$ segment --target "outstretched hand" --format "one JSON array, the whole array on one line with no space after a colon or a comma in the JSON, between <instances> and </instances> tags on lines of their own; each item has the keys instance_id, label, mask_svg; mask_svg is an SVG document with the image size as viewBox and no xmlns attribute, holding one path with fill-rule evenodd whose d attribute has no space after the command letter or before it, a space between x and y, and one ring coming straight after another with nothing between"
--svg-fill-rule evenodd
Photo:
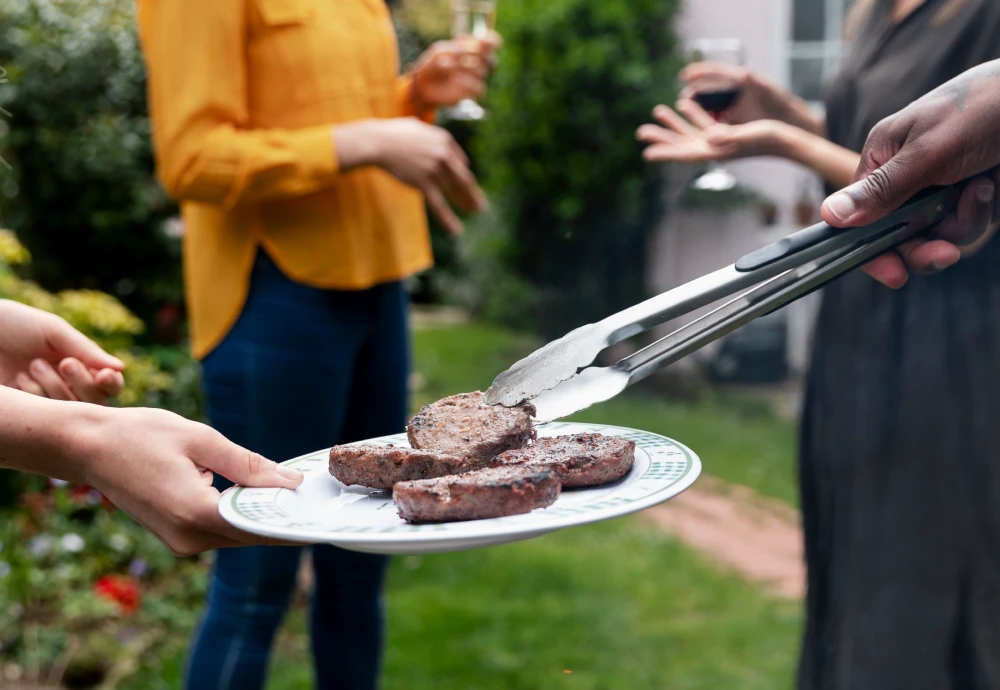
<instances>
[{"instance_id":1,"label":"outstretched hand","mask_svg":"<svg viewBox=\"0 0 1000 690\"><path fill-rule=\"evenodd\" d=\"M637 130L636 139L649 145L642 154L647 161L663 161L691 163L734 159L753 156L777 154L780 144L780 129L786 125L774 120L756 120L743 124L728 124L718 122L696 102L688 98L683 98L677 102L677 111L663 105L656 106L652 114L660 124L644 124Z\"/></svg>"}]
</instances>

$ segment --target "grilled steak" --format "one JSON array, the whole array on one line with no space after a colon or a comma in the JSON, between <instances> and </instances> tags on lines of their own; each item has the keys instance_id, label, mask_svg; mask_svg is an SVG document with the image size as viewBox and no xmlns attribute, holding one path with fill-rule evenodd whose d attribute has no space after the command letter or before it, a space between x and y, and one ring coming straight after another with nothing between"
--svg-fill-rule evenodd
<instances>
[{"instance_id":1,"label":"grilled steak","mask_svg":"<svg viewBox=\"0 0 1000 690\"><path fill-rule=\"evenodd\" d=\"M544 438L523 449L507 451L494 460L494 467L524 466L550 468L557 476L565 488L597 486L615 481L626 475L634 464L635 443L618 437L589 433L581 433L575 435Z\"/></svg>"},{"instance_id":2,"label":"grilled steak","mask_svg":"<svg viewBox=\"0 0 1000 690\"><path fill-rule=\"evenodd\" d=\"M409 441L414 448L431 449L488 463L495 457L505 451L524 447L535 436L530 417L534 414L534 408L528 405L511 408L486 405L481 392L462 394L442 399L421 409L411 420L407 429Z\"/></svg>"},{"instance_id":3,"label":"grilled steak","mask_svg":"<svg viewBox=\"0 0 1000 690\"><path fill-rule=\"evenodd\" d=\"M549 506L558 498L561 488L559 481L553 472L541 467L505 467L485 469L459 475L399 483L394 487L393 498L401 517L411 523L449 522L492 518L527 513L534 509Z\"/></svg>"},{"instance_id":4,"label":"grilled steak","mask_svg":"<svg viewBox=\"0 0 1000 690\"><path fill-rule=\"evenodd\" d=\"M470 471L488 466L488 462L472 460L434 450L418 450L404 447L363 445L347 445L331 448L329 466L330 473L344 485L359 485L377 489L391 490L396 482L438 477Z\"/></svg>"}]
</instances>

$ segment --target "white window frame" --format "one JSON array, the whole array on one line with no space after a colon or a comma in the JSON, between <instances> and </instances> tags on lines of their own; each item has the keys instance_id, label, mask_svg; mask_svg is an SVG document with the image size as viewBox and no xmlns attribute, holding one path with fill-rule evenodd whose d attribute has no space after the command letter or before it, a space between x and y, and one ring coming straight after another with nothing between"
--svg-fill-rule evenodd
<instances>
[{"instance_id":1,"label":"white window frame","mask_svg":"<svg viewBox=\"0 0 1000 690\"><path fill-rule=\"evenodd\" d=\"M821 80L825 84L831 80L839 67L844 50L844 16L850 0L825 0L824 39L817 41L796 41L792 35L794 23L795 0L787 0L788 14L788 37L786 53L787 77L789 86L792 85L792 66L795 60L821 60ZM813 102L813 105L821 107L823 103Z\"/></svg>"}]
</instances>

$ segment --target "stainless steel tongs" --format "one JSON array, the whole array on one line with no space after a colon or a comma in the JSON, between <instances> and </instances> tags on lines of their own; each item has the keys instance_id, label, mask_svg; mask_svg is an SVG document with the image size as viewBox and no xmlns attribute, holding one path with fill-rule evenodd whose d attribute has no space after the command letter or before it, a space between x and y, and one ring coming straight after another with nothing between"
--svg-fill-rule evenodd
<instances>
[{"instance_id":1,"label":"stainless steel tongs","mask_svg":"<svg viewBox=\"0 0 1000 690\"><path fill-rule=\"evenodd\" d=\"M614 397L629 386L741 326L802 297L904 241L939 224L957 205L962 185L928 189L888 217L874 224L843 230L820 222L742 257L735 264L703 276L593 324L585 325L542 347L498 376L484 396L487 403L512 407L529 401L536 408L536 422L554 421ZM592 366L602 350L661 324L743 290L735 299L610 366Z\"/></svg>"}]
</instances>

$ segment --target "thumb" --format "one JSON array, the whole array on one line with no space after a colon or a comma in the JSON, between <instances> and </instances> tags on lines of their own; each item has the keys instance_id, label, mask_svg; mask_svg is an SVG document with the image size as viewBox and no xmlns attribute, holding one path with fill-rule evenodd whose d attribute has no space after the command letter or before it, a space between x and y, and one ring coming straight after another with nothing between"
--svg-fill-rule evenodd
<instances>
[{"instance_id":1,"label":"thumb","mask_svg":"<svg viewBox=\"0 0 1000 690\"><path fill-rule=\"evenodd\" d=\"M908 161L900 154L848 187L832 195L824 201L821 211L825 221L836 227L854 226L868 224L884 218L933 182L925 163Z\"/></svg>"},{"instance_id":2,"label":"thumb","mask_svg":"<svg viewBox=\"0 0 1000 690\"><path fill-rule=\"evenodd\" d=\"M237 484L248 487L295 489L302 483L304 477L301 472L285 465L280 465L255 453L230 442L220 435L218 435L219 446L204 457L193 458L196 464L218 473Z\"/></svg>"},{"instance_id":3,"label":"thumb","mask_svg":"<svg viewBox=\"0 0 1000 690\"><path fill-rule=\"evenodd\" d=\"M64 320L58 317L51 320L51 325L46 332L46 340L56 359L75 358L88 367L95 370L110 369L121 372L126 368L121 360L107 353L98 345L71 326Z\"/></svg>"},{"instance_id":4,"label":"thumb","mask_svg":"<svg viewBox=\"0 0 1000 690\"><path fill-rule=\"evenodd\" d=\"M936 162L926 155L919 155L915 147L897 143L899 139L890 128L880 129L881 125L870 134L861 156L861 160L853 184L827 198L822 205L821 212L824 220L835 227L857 226L874 222L888 215L919 192L934 183L940 170Z\"/></svg>"}]
</instances>

